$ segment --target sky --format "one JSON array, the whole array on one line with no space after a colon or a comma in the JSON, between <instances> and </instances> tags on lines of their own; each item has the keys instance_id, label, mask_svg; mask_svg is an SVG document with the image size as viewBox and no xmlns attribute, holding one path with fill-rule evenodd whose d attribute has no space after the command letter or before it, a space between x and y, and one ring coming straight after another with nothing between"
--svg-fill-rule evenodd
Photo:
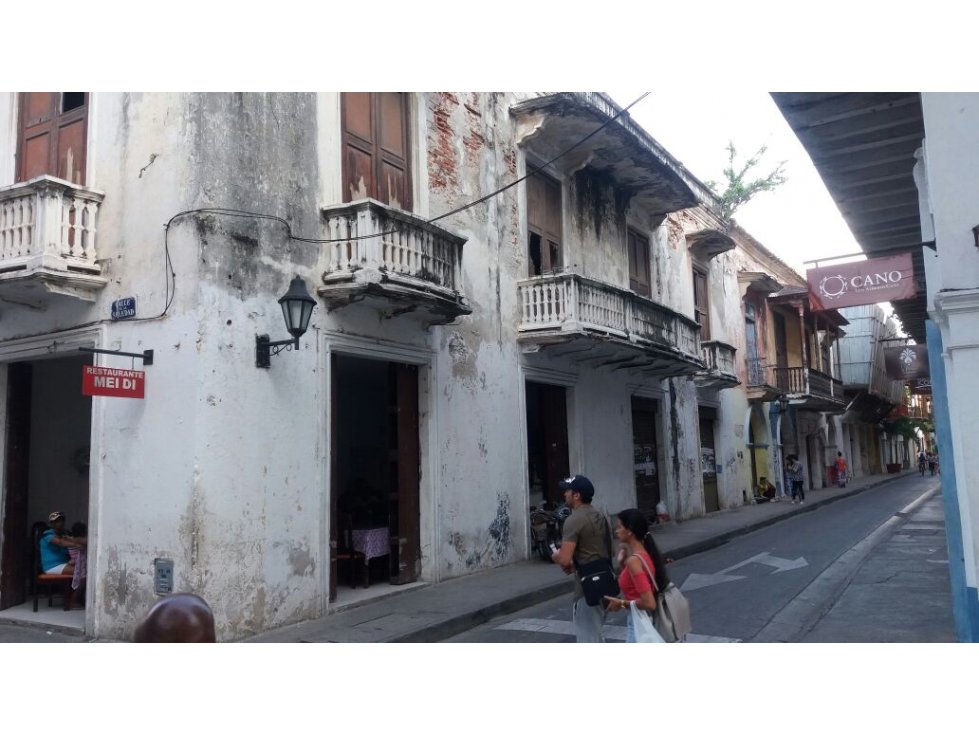
<instances>
[{"instance_id":1,"label":"sky","mask_svg":"<svg viewBox=\"0 0 979 734\"><path fill-rule=\"evenodd\" d=\"M807 260L859 253L860 249L801 144L768 93L698 88L690 91L675 89L652 93L630 110L629 114L690 171L702 181L723 181L722 171L727 163L727 143L732 140L737 151L736 161L742 162L764 145L768 150L754 170L761 178L785 160L786 183L773 191L760 193L735 213L735 220L766 247L802 274ZM609 91L610 96L625 107L642 95L644 90L637 87L626 91Z\"/></svg>"}]
</instances>

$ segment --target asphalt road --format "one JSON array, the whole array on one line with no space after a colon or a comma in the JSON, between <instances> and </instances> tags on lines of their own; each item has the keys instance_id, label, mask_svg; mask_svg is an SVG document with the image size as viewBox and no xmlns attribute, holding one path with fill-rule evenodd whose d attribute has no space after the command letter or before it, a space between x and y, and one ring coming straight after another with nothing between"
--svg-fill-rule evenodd
<instances>
[{"instance_id":1,"label":"asphalt road","mask_svg":"<svg viewBox=\"0 0 979 734\"><path fill-rule=\"evenodd\" d=\"M894 515L925 493L938 487L938 478L912 475L805 513L798 514L712 550L671 563L670 576L691 602L694 632L689 642L813 641L952 641L949 608L933 610L931 627L916 625L908 596L898 588L902 583L930 590L938 605L950 597L941 497L938 492L909 519ZM531 607L450 638L446 642L572 642L569 598L562 598ZM624 641L625 614L610 614L607 624L608 641ZM882 592L890 601L881 605Z\"/></svg>"}]
</instances>

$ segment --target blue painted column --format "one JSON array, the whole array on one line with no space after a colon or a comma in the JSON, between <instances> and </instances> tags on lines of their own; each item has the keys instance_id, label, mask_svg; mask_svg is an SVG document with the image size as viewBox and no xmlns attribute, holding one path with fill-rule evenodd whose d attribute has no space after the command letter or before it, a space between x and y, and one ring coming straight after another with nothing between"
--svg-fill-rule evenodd
<instances>
[{"instance_id":1,"label":"blue painted column","mask_svg":"<svg viewBox=\"0 0 979 734\"><path fill-rule=\"evenodd\" d=\"M944 470L940 477L944 507L954 619L957 639L962 642L979 642L979 599L976 588L968 587L966 581L961 519L957 491L946 378L942 356L943 342L940 328L929 318L925 323L932 389L933 409L937 441L939 446L941 463Z\"/></svg>"}]
</instances>

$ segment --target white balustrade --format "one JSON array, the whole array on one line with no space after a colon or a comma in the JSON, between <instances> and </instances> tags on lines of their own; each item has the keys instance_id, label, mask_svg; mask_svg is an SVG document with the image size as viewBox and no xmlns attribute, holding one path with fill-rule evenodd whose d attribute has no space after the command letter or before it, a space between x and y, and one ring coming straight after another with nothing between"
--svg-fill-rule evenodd
<instances>
[{"instance_id":1,"label":"white balustrade","mask_svg":"<svg viewBox=\"0 0 979 734\"><path fill-rule=\"evenodd\" d=\"M458 291L461 283L461 258L464 239L410 214L387 206L370 198L352 203L327 207L322 210L327 238L340 241L327 243L329 255L326 270L326 280L351 276L361 270L373 270L398 277L423 280L452 292Z\"/></svg>"},{"instance_id":2,"label":"white balustrade","mask_svg":"<svg viewBox=\"0 0 979 734\"><path fill-rule=\"evenodd\" d=\"M669 309L616 286L587 279L571 272L540 276L521 281L518 285L522 314L520 331L531 332L558 329L567 331L588 330L610 334L631 342L646 343L675 348L689 356L700 357L699 329L696 323Z\"/></svg>"},{"instance_id":3,"label":"white balustrade","mask_svg":"<svg viewBox=\"0 0 979 734\"><path fill-rule=\"evenodd\" d=\"M104 195L49 176L44 176L0 189L0 272L41 267L57 270L79 269L98 272L96 242L98 209Z\"/></svg>"}]
</instances>

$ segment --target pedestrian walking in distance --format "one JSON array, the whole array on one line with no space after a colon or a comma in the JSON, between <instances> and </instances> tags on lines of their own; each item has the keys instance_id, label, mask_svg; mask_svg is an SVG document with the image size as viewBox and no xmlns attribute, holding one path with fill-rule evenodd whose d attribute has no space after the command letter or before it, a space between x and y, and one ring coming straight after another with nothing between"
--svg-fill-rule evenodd
<instances>
[{"instance_id":1,"label":"pedestrian walking in distance","mask_svg":"<svg viewBox=\"0 0 979 734\"><path fill-rule=\"evenodd\" d=\"M592 482L584 475L575 475L559 482L559 487L564 491L564 501L572 510L571 515L565 520L561 546L552 556L552 560L563 569L565 573L574 575L575 581L572 603L572 624L577 642L605 642L602 629L605 619L605 605L590 606L586 603L580 581L575 573L575 567L606 558L611 564L610 551L610 528L605 516L591 505L595 492Z\"/></svg>"},{"instance_id":2,"label":"pedestrian walking in distance","mask_svg":"<svg viewBox=\"0 0 979 734\"><path fill-rule=\"evenodd\" d=\"M617 514L615 536L621 545L616 560L620 572L619 581L622 597L607 597L609 611L615 612L629 609L632 605L651 615L656 609L656 596L653 584L654 578L657 589L665 589L669 583L665 568L665 562L652 536L645 516L637 509L626 509ZM637 642L631 613L627 620L627 633L626 642Z\"/></svg>"},{"instance_id":3,"label":"pedestrian walking in distance","mask_svg":"<svg viewBox=\"0 0 979 734\"><path fill-rule=\"evenodd\" d=\"M838 487L842 488L846 488L847 472L847 463L841 452L838 452L836 461L835 462L837 473L837 479Z\"/></svg>"}]
</instances>

